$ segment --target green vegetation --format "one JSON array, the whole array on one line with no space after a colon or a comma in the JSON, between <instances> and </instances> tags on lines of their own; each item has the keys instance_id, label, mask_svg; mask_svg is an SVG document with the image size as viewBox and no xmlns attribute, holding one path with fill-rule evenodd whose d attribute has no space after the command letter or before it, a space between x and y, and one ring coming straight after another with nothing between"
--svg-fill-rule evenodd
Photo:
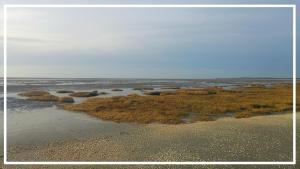
<instances>
[{"instance_id":1,"label":"green vegetation","mask_svg":"<svg viewBox=\"0 0 300 169\"><path fill-rule=\"evenodd\" d=\"M279 84L272 87L257 86L243 87L237 88L233 90L224 90L221 88L213 88L213 87L202 89L198 88L192 89L179 89L175 92L162 92L158 95L152 95L142 96L133 94L127 96L107 98L91 98L79 104L65 105L63 109L74 111L86 112L87 113L105 120L109 120L117 122L126 122L149 123L157 122L175 124L184 122L182 119L187 116L192 112L197 114L192 121L204 121L213 120L221 116L226 116L228 113L233 114L237 118L244 118L259 115L263 115L276 112L287 112L292 110L292 85L286 84Z\"/></svg>"}]
</instances>

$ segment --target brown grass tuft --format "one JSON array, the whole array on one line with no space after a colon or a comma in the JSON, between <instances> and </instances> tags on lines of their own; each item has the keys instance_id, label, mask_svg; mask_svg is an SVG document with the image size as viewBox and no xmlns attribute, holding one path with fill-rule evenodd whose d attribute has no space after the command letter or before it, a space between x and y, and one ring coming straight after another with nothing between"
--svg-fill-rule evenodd
<instances>
[{"instance_id":1,"label":"brown grass tuft","mask_svg":"<svg viewBox=\"0 0 300 169\"><path fill-rule=\"evenodd\" d=\"M39 101L44 101L57 102L59 99L59 97L49 94L45 94L47 95L37 96L33 96L28 98L28 100Z\"/></svg>"},{"instance_id":2,"label":"brown grass tuft","mask_svg":"<svg viewBox=\"0 0 300 169\"><path fill-rule=\"evenodd\" d=\"M98 91L93 91L91 92L75 92L70 94L70 96L75 97L91 97L98 96L99 95Z\"/></svg>"},{"instance_id":3,"label":"brown grass tuft","mask_svg":"<svg viewBox=\"0 0 300 169\"><path fill-rule=\"evenodd\" d=\"M248 118L252 116L252 113L248 112L239 112L235 114L235 118Z\"/></svg>"},{"instance_id":4,"label":"brown grass tuft","mask_svg":"<svg viewBox=\"0 0 300 169\"><path fill-rule=\"evenodd\" d=\"M192 121L213 120L228 113L235 114L235 118L241 118L259 115L263 115L275 112L281 112L290 111L292 107L292 85L282 84L271 87L257 86L243 87L232 90L224 90L221 88L209 88L179 89L175 92L161 92L160 95L155 96L149 95L147 96L131 95L119 97L105 98L92 98L80 104L67 105L63 106L66 110L81 111L105 120L109 120L119 122L127 122L150 123L156 122L163 123L183 123L182 119L192 112L197 114Z\"/></svg>"},{"instance_id":5,"label":"brown grass tuft","mask_svg":"<svg viewBox=\"0 0 300 169\"><path fill-rule=\"evenodd\" d=\"M18 95L26 97L39 96L47 95L50 94L50 93L46 91L41 91L38 90L34 91L29 91L21 93L18 94Z\"/></svg>"}]
</instances>

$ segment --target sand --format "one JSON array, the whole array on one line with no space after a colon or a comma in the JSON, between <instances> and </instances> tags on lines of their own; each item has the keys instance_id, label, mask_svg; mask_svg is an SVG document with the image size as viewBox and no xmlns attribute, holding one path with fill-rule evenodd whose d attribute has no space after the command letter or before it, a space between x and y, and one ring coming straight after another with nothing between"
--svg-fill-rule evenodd
<instances>
[{"instance_id":1,"label":"sand","mask_svg":"<svg viewBox=\"0 0 300 169\"><path fill-rule=\"evenodd\" d=\"M210 122L200 122L188 124L168 125L156 124L144 125L129 133L125 132L121 132L117 135L77 140L66 140L58 142L53 142L47 145L35 147L23 146L22 147L13 145L9 147L8 161L13 161L292 161L292 118L291 114L261 116L244 119L224 118ZM104 166L8 166L4 168L103 168ZM298 168L300 166L234 166L233 168ZM231 166L185 166L184 168L232 168ZM144 168L183 168L182 166L143 166ZM142 166L105 166L104 168L141 168ZM300 140L298 130L297 138Z\"/></svg>"}]
</instances>

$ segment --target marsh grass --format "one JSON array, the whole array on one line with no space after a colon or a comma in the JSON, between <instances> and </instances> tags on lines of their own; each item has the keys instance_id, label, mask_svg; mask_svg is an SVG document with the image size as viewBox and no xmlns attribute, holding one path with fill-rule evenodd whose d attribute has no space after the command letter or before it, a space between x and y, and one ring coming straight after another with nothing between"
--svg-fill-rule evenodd
<instances>
[{"instance_id":1,"label":"marsh grass","mask_svg":"<svg viewBox=\"0 0 300 169\"><path fill-rule=\"evenodd\" d=\"M71 97L60 97L53 95L46 91L26 91L28 92L24 92L17 94L24 97L26 97L27 100L36 101L52 102L67 103L74 103L74 99Z\"/></svg>"},{"instance_id":2,"label":"marsh grass","mask_svg":"<svg viewBox=\"0 0 300 169\"><path fill-rule=\"evenodd\" d=\"M98 91L93 91L91 92L74 92L70 94L69 95L69 96L74 97L92 97L97 96L101 93L98 93Z\"/></svg>"},{"instance_id":3,"label":"marsh grass","mask_svg":"<svg viewBox=\"0 0 300 169\"><path fill-rule=\"evenodd\" d=\"M33 96L28 98L27 100L38 101L44 101L55 102L59 101L60 98L56 96L49 94L45 94L47 95L37 96Z\"/></svg>"},{"instance_id":4,"label":"marsh grass","mask_svg":"<svg viewBox=\"0 0 300 169\"><path fill-rule=\"evenodd\" d=\"M117 122L126 122L149 123L157 122L160 123L168 123L172 124L183 123L182 119L192 112L197 114L192 121L207 121L214 120L229 113L234 115L237 118L245 118L259 115L263 115L276 112L286 112L292 110L292 85L286 84L279 84L272 87L257 86L243 87L237 88L234 90L224 90L221 88L209 88L183 89L179 89L175 92L163 92L159 95L155 96L151 95L143 96L133 94L127 96L107 98L91 98L79 104L65 105L63 109L74 111L86 112L87 113L105 120L109 120Z\"/></svg>"},{"instance_id":5,"label":"marsh grass","mask_svg":"<svg viewBox=\"0 0 300 169\"><path fill-rule=\"evenodd\" d=\"M46 91L34 90L35 91L30 91L19 93L18 95L25 97L41 96L45 95L49 95L50 93Z\"/></svg>"}]
</instances>

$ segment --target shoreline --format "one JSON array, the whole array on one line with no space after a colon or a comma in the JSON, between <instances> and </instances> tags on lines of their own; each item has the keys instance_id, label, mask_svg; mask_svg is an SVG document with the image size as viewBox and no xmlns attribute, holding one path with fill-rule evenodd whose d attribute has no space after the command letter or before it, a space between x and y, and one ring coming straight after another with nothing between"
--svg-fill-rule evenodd
<instances>
[{"instance_id":1,"label":"shoreline","mask_svg":"<svg viewBox=\"0 0 300 169\"><path fill-rule=\"evenodd\" d=\"M73 161L86 160L90 160L105 161L109 160L128 161L153 160L164 161L168 160L197 161L201 160L205 161L220 160L235 160L239 161L248 160L261 160L287 161L291 158L290 154L292 145L292 134L291 130L292 125L291 114L284 114L282 115L275 115L254 117L246 119L242 119L224 118L217 121L209 122L199 122L187 124L174 125L162 124L148 124L130 132L122 132L118 135L114 135L94 138L92 137L80 140L66 140L58 142L52 142L47 145L30 147L26 146L21 148L16 146L10 146L8 156L9 160L27 161L60 160L69 160ZM209 151L210 156L206 156Z\"/></svg>"}]
</instances>

